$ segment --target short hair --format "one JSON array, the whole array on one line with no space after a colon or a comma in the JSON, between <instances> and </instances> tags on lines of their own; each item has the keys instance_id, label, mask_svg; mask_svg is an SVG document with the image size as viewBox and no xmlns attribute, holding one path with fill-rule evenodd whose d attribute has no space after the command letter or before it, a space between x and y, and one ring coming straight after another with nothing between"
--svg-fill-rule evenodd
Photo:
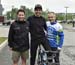
<instances>
[{"instance_id":1,"label":"short hair","mask_svg":"<svg viewBox=\"0 0 75 65\"><path fill-rule=\"evenodd\" d=\"M52 14L56 15L56 13L54 12L48 12L48 14L54 13Z\"/></svg>"},{"instance_id":2,"label":"short hair","mask_svg":"<svg viewBox=\"0 0 75 65\"><path fill-rule=\"evenodd\" d=\"M25 15L25 11L22 9L20 9L17 11L17 15L19 12L23 12Z\"/></svg>"},{"instance_id":3,"label":"short hair","mask_svg":"<svg viewBox=\"0 0 75 65\"><path fill-rule=\"evenodd\" d=\"M58 15L54 12L48 12L48 14L52 14L51 13L55 15L56 17L56 21L58 19L57 16Z\"/></svg>"}]
</instances>

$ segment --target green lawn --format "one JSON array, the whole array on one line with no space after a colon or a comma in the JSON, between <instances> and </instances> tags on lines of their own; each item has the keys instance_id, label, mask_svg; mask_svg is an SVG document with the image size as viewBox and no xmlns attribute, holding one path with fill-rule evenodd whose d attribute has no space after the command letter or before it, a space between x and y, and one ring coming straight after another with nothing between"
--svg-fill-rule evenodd
<instances>
[{"instance_id":1,"label":"green lawn","mask_svg":"<svg viewBox=\"0 0 75 65\"><path fill-rule=\"evenodd\" d=\"M5 37L0 37L0 44L8 38Z\"/></svg>"}]
</instances>

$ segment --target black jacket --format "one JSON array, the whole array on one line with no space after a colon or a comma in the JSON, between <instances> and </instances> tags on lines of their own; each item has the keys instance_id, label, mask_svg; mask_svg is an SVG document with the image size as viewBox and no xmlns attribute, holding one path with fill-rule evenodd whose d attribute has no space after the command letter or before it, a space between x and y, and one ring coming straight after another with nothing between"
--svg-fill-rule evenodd
<instances>
[{"instance_id":1,"label":"black jacket","mask_svg":"<svg viewBox=\"0 0 75 65\"><path fill-rule=\"evenodd\" d=\"M41 38L45 37L44 29L45 30L47 30L46 22L44 18L42 16L38 17L37 18L35 15L31 16L26 20L29 21L29 25L30 29L31 37L32 40Z\"/></svg>"},{"instance_id":2,"label":"black jacket","mask_svg":"<svg viewBox=\"0 0 75 65\"><path fill-rule=\"evenodd\" d=\"M24 51L28 49L29 47L29 38L28 33L29 35L28 31L29 33L29 26L28 22L24 21L20 22L22 21L16 21L12 23L10 27L8 38L8 44L10 48L11 46L12 50L19 51Z\"/></svg>"}]
</instances>

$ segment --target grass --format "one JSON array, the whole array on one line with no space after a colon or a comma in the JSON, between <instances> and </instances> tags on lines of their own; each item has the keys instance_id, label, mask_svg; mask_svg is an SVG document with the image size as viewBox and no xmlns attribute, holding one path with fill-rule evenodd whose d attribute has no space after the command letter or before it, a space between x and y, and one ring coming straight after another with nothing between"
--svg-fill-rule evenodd
<instances>
[{"instance_id":1,"label":"grass","mask_svg":"<svg viewBox=\"0 0 75 65\"><path fill-rule=\"evenodd\" d=\"M0 37L0 44L8 38L5 37Z\"/></svg>"}]
</instances>

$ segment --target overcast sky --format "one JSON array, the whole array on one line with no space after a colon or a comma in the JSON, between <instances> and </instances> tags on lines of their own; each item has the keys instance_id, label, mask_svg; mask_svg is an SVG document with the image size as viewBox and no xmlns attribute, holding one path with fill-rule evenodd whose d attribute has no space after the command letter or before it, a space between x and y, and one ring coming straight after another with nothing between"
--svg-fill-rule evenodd
<instances>
[{"instance_id":1,"label":"overcast sky","mask_svg":"<svg viewBox=\"0 0 75 65\"><path fill-rule=\"evenodd\" d=\"M65 14L66 9L65 8L66 6L70 7L68 8L68 12L72 12L70 13L75 12L75 0L2 0L1 2L5 10L4 9L4 14L7 10L8 11L12 9L12 6L20 8L19 7L22 5L24 5L28 8L34 8L35 4L41 4L43 8L43 10L44 10L48 9L49 11L60 12L64 12Z\"/></svg>"}]
</instances>

